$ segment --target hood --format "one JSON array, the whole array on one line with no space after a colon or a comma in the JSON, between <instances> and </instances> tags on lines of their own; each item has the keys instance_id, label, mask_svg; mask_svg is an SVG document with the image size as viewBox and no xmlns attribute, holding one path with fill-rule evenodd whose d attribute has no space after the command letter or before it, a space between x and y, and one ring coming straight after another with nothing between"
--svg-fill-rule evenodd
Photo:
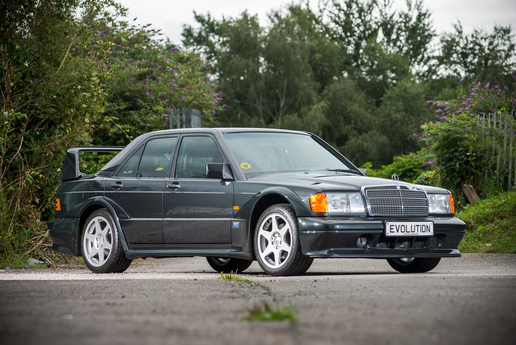
<instances>
[{"instance_id":1,"label":"hood","mask_svg":"<svg viewBox=\"0 0 516 345\"><path fill-rule=\"evenodd\" d=\"M248 181L259 182L263 182L281 185L286 187L293 186L313 188L326 191L360 191L361 187L374 186L378 186L397 185L394 181L388 179L364 176L344 172L322 171L310 171L306 172L292 172L267 174L250 177ZM424 189L428 192L437 193L446 193L447 191L441 188L413 184L401 181L397 182L401 186L413 187L416 186Z\"/></svg>"}]
</instances>

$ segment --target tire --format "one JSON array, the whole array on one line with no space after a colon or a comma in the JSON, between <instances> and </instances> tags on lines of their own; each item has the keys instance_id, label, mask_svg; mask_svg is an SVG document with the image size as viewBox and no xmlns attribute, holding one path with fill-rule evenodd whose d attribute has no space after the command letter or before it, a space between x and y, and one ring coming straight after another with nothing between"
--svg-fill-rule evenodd
<instances>
[{"instance_id":1,"label":"tire","mask_svg":"<svg viewBox=\"0 0 516 345\"><path fill-rule=\"evenodd\" d=\"M119 273L125 271L133 261L126 258L113 219L110 214L106 209L102 208L95 211L88 217L83 228L81 239L81 249L83 258L85 263L90 270L95 273Z\"/></svg>"},{"instance_id":2,"label":"tire","mask_svg":"<svg viewBox=\"0 0 516 345\"><path fill-rule=\"evenodd\" d=\"M259 219L257 225L254 235L254 249L256 258L260 266L266 274L275 276L286 275L300 275L305 273L309 268L313 262L313 258L302 254L301 249L297 225L297 220L292 208L289 204L278 204L270 207L265 210Z\"/></svg>"},{"instance_id":3,"label":"tire","mask_svg":"<svg viewBox=\"0 0 516 345\"><path fill-rule=\"evenodd\" d=\"M215 271L222 273L229 273L234 272L232 273L242 272L246 270L253 262L250 260L232 258L212 257L206 257L209 264Z\"/></svg>"},{"instance_id":4,"label":"tire","mask_svg":"<svg viewBox=\"0 0 516 345\"><path fill-rule=\"evenodd\" d=\"M392 268L401 273L422 273L427 272L435 268L440 262L441 258L391 258L386 260Z\"/></svg>"}]
</instances>

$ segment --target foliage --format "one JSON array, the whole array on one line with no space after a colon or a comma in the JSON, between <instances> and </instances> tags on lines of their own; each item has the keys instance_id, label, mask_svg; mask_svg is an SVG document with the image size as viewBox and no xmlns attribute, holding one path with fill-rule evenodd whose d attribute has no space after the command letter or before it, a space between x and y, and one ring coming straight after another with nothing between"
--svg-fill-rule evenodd
<instances>
[{"instance_id":1,"label":"foliage","mask_svg":"<svg viewBox=\"0 0 516 345\"><path fill-rule=\"evenodd\" d=\"M435 111L438 121L423 124L423 139L429 146L429 153L434 159L434 168L440 178L439 185L452 190L455 196L462 195L461 188L463 183L471 184L477 191L488 192L483 182L486 167L492 167L496 159L489 159L485 149L486 142L491 146L498 145L493 129L484 124L486 112L498 115L506 114L514 109L515 100L513 96L514 92L507 87L491 86L489 82L482 86L480 82L473 82L472 87L462 86L468 94L446 101L428 101L439 108ZM501 188L499 183L495 188Z\"/></svg>"},{"instance_id":2,"label":"foliage","mask_svg":"<svg viewBox=\"0 0 516 345\"><path fill-rule=\"evenodd\" d=\"M86 175L94 174L98 172L113 158L117 155L117 153L99 152L81 152L79 158L79 163L80 171Z\"/></svg>"},{"instance_id":3,"label":"foliage","mask_svg":"<svg viewBox=\"0 0 516 345\"><path fill-rule=\"evenodd\" d=\"M394 173L399 176L400 180L411 183L418 183L422 182L418 178L429 171L432 161L428 159L428 154L425 148L420 151L402 156L395 156L392 164L387 165L383 165L381 169L372 169L372 163L368 162L361 167L367 169L367 176L376 177L390 179Z\"/></svg>"},{"instance_id":4,"label":"foliage","mask_svg":"<svg viewBox=\"0 0 516 345\"><path fill-rule=\"evenodd\" d=\"M455 215L467 224L467 232L465 237L461 243L459 250L463 252L485 252L508 253L516 253L516 192L502 193L494 197L477 201L474 205L468 205L462 210Z\"/></svg>"},{"instance_id":5,"label":"foliage","mask_svg":"<svg viewBox=\"0 0 516 345\"><path fill-rule=\"evenodd\" d=\"M237 272L234 273L232 272L228 274L225 274L221 273L221 275L218 279L227 281L231 281L242 282L247 283L253 285L259 285L259 282L255 282L248 279L241 278L236 275Z\"/></svg>"},{"instance_id":6,"label":"foliage","mask_svg":"<svg viewBox=\"0 0 516 345\"><path fill-rule=\"evenodd\" d=\"M108 53L103 41L92 42L95 33L109 26L114 27L125 23L117 21L117 16L125 14L125 10L113 1L81 0L33 2L20 0L11 2L2 2L0 6L0 85L1 93L0 104L2 120L0 132L0 257L9 258L15 253L26 255L35 251L48 262L52 261L51 254L44 241L39 242L41 233L46 234L44 221L54 216L54 194L65 149L70 145L85 144L89 142L95 120L103 110L104 91L99 79L106 73L105 63ZM35 239L40 243L40 247L31 249Z\"/></svg>"},{"instance_id":7,"label":"foliage","mask_svg":"<svg viewBox=\"0 0 516 345\"><path fill-rule=\"evenodd\" d=\"M248 313L244 320L250 322L288 322L292 323L297 321L297 317L293 308L289 306L285 306L277 308L271 307L266 301L261 304L256 304Z\"/></svg>"},{"instance_id":8,"label":"foliage","mask_svg":"<svg viewBox=\"0 0 516 345\"><path fill-rule=\"evenodd\" d=\"M161 30L150 29L150 24L142 26L132 26L120 29L114 28L101 32L98 39L106 41L109 48L108 73L103 80L109 93L105 96L106 107L103 120L95 131L95 145L126 145L134 138L144 133L169 127L169 116L178 109L191 107L202 111L202 119L204 123L215 121L211 118L218 111L222 111L225 106L220 103L222 99L217 91L216 83L208 79L207 74L210 64L205 64L197 54L180 50L168 41L159 38Z\"/></svg>"}]
</instances>

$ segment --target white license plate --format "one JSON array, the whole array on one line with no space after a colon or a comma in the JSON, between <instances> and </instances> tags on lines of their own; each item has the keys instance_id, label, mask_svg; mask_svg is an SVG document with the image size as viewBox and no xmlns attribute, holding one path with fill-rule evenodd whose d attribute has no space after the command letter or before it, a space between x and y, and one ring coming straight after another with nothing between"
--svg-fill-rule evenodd
<instances>
[{"instance_id":1,"label":"white license plate","mask_svg":"<svg viewBox=\"0 0 516 345\"><path fill-rule=\"evenodd\" d=\"M386 232L386 236L430 236L434 235L433 222L386 222L386 226L385 230Z\"/></svg>"}]
</instances>

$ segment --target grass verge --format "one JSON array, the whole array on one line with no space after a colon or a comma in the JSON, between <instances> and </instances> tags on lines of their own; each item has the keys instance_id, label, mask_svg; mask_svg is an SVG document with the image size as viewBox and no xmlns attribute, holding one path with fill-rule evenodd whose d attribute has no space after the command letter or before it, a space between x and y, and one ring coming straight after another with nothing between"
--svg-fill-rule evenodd
<instances>
[{"instance_id":1,"label":"grass verge","mask_svg":"<svg viewBox=\"0 0 516 345\"><path fill-rule=\"evenodd\" d=\"M516 191L509 193L502 193L492 198L477 201L474 205L469 205L455 215L467 224L467 232L459 248L460 252L469 253L516 253Z\"/></svg>"}]
</instances>

